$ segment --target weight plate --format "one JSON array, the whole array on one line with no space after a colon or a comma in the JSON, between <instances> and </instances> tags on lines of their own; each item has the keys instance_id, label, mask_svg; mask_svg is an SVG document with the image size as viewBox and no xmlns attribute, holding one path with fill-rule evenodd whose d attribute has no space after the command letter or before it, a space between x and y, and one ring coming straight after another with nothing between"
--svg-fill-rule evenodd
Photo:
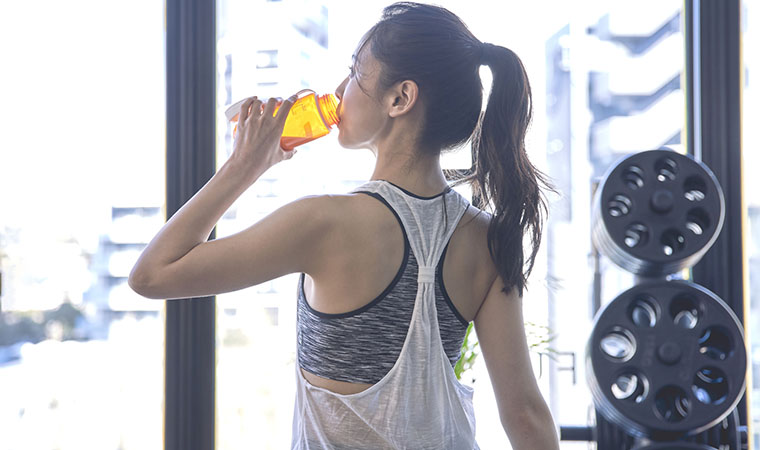
<instances>
[{"instance_id":1,"label":"weight plate","mask_svg":"<svg viewBox=\"0 0 760 450\"><path fill-rule=\"evenodd\" d=\"M633 435L641 437L653 437L662 440L697 434L717 424L736 407L744 391L747 360L742 327L735 315L723 301L704 287L681 280L643 283L625 291L599 311L586 350L587 381L596 407L603 416Z\"/></svg>"},{"instance_id":2,"label":"weight plate","mask_svg":"<svg viewBox=\"0 0 760 450\"><path fill-rule=\"evenodd\" d=\"M635 439L618 426L610 422L597 410L595 410L595 424L594 428L596 440L596 450L631 450L634 446Z\"/></svg>"},{"instance_id":3,"label":"weight plate","mask_svg":"<svg viewBox=\"0 0 760 450\"><path fill-rule=\"evenodd\" d=\"M740 425L739 410L736 408L722 420L717 425L689 438L689 442L708 444L720 450L740 450L742 444Z\"/></svg>"},{"instance_id":4,"label":"weight plate","mask_svg":"<svg viewBox=\"0 0 760 450\"><path fill-rule=\"evenodd\" d=\"M658 276L675 273L698 262L716 240L723 225L725 210L724 196L716 178L707 166L690 157L671 150L652 150L637 153L622 158L608 170L596 191L592 210L592 238L595 246L618 266L633 273L645 276Z\"/></svg>"}]
</instances>

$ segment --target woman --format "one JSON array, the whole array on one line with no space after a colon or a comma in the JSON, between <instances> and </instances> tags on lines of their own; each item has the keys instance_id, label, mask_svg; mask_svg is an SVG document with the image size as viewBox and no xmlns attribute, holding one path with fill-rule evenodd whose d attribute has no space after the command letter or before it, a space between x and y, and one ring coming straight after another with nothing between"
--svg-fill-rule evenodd
<instances>
[{"instance_id":1,"label":"woman","mask_svg":"<svg viewBox=\"0 0 760 450\"><path fill-rule=\"evenodd\" d=\"M206 185L170 219L144 251L129 277L132 289L149 298L183 298L210 295L241 289L292 273L299 273L297 393L293 425L293 449L476 449L471 387L459 384L453 371L468 323L473 321L495 392L502 424L515 449L558 449L557 430L533 376L523 324L521 296L540 243L543 202L539 183L552 188L528 160L523 143L531 115L531 95L526 73L518 57L507 48L479 42L457 16L440 7L404 2L385 7L382 19L365 34L356 51L350 73L337 88L340 120L338 141L345 148L369 148L378 159L370 181L346 195L311 195L289 203L239 234L207 242L210 231L229 206L270 167L294 155L279 148L279 138L294 98L287 99L273 117L275 102L250 98L242 107L233 154ZM440 153L471 140L473 145L474 173L458 183L469 181L483 203L496 206L492 215L473 206L449 186L439 164ZM485 112L481 118L482 89L478 68L484 63L493 71L493 85ZM530 233L533 248L525 262L522 245L524 233Z\"/></svg>"}]
</instances>

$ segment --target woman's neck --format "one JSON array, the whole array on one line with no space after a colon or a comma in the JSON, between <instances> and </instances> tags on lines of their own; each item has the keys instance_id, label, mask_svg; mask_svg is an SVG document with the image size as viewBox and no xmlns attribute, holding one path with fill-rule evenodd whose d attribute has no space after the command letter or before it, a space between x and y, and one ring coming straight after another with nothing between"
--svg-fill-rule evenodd
<instances>
[{"instance_id":1,"label":"woman's neck","mask_svg":"<svg viewBox=\"0 0 760 450\"><path fill-rule=\"evenodd\" d=\"M411 148L384 151L380 148L376 154L376 162L374 171L370 180L385 180L393 183L417 195L425 197L433 196L442 192L448 185L441 169L439 156L416 156Z\"/></svg>"},{"instance_id":2,"label":"woman's neck","mask_svg":"<svg viewBox=\"0 0 760 450\"><path fill-rule=\"evenodd\" d=\"M419 133L422 126L422 108L418 107L407 114L394 118L388 125L388 129L374 144L371 149L376 158L374 171L370 180L382 179L393 183L415 194L422 196L433 196L442 192L448 185L440 166L440 152L423 151L418 144Z\"/></svg>"}]
</instances>

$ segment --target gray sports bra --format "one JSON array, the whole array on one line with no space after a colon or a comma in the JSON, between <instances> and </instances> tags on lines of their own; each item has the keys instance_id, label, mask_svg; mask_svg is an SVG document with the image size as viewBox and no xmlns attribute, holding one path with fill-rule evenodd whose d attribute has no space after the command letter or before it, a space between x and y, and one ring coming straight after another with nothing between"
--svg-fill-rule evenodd
<instances>
[{"instance_id":1,"label":"gray sports bra","mask_svg":"<svg viewBox=\"0 0 760 450\"><path fill-rule=\"evenodd\" d=\"M339 381L374 384L381 380L396 363L406 338L413 311L418 285L418 263L411 249L406 231L398 214L382 196L374 192L356 191L370 195L381 201L393 212L401 226L404 237L405 255L397 274L391 283L376 299L356 310L339 314L326 314L315 310L308 304L303 287L305 275L301 273L298 286L297 321L297 356L300 367L321 377ZM436 269L435 295L438 323L445 353L453 367L458 360L468 323L456 309L446 291L442 276L443 261L448 247L447 243ZM419 198L415 195L404 190L406 194Z\"/></svg>"}]
</instances>

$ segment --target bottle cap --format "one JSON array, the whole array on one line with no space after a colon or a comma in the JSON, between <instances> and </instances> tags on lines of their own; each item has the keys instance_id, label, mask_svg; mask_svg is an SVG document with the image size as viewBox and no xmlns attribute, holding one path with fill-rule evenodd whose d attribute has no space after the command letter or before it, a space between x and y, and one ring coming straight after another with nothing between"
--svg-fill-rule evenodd
<instances>
[{"instance_id":1,"label":"bottle cap","mask_svg":"<svg viewBox=\"0 0 760 450\"><path fill-rule=\"evenodd\" d=\"M245 98L229 106L225 111L225 116L228 121L237 120L235 116L238 116L241 109L242 105L248 98Z\"/></svg>"}]
</instances>

